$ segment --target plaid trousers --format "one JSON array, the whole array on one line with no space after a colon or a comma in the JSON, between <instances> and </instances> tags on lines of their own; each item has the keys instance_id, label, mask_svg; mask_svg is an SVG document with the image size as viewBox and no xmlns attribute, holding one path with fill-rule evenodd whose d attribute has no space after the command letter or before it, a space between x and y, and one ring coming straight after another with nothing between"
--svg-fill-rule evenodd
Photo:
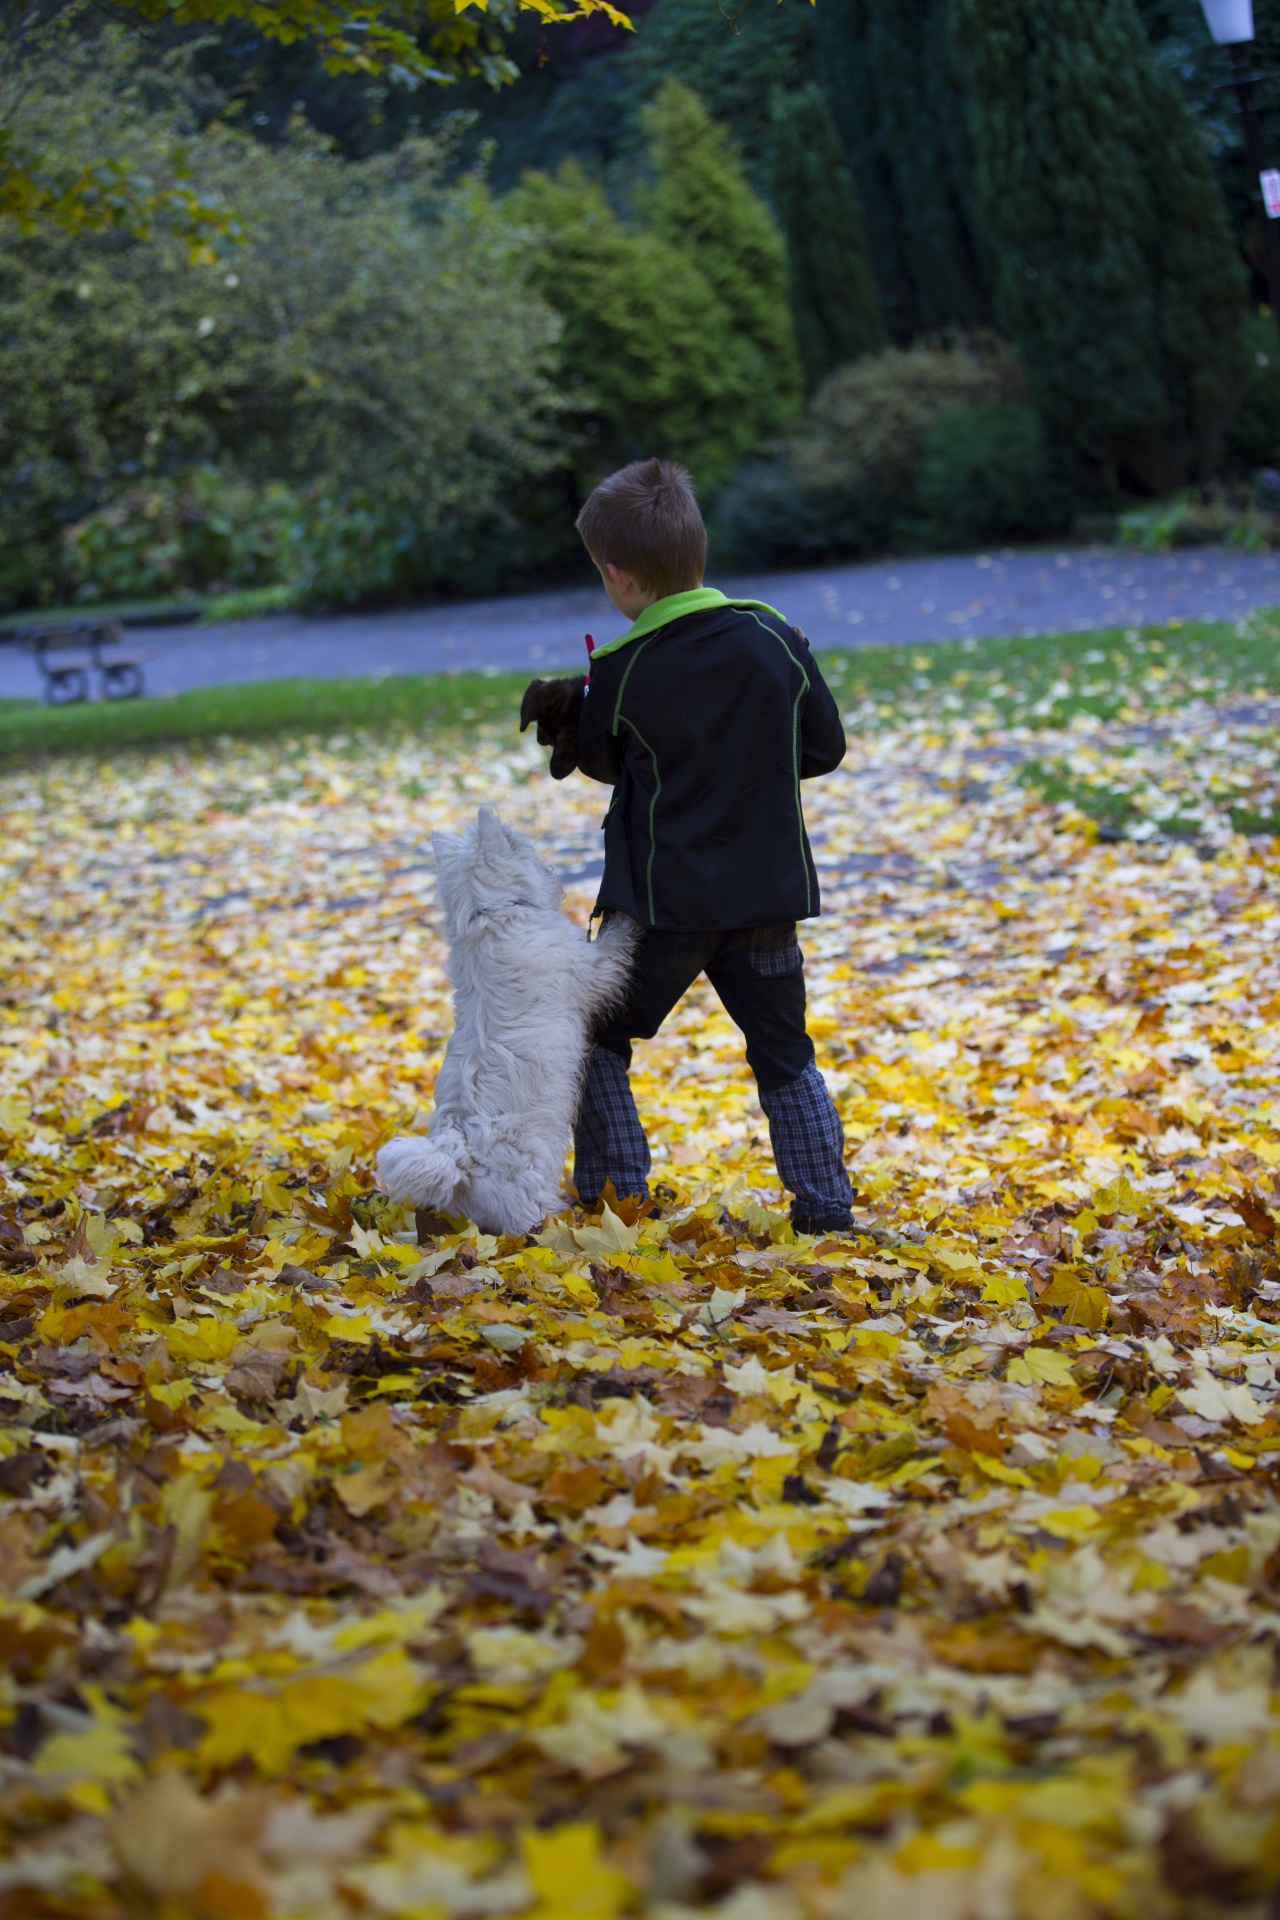
<instances>
[{"instance_id":1,"label":"plaid trousers","mask_svg":"<svg viewBox=\"0 0 1280 1920\"><path fill-rule=\"evenodd\" d=\"M802 962L793 926L751 929L728 935L645 934L625 1006L600 1029L588 1057L575 1131L575 1186L584 1203L595 1203L609 1180L618 1194L648 1197L651 1155L634 1103L628 1073L632 1037L652 1037L680 996L704 968L723 1003L744 1032L781 1182L793 1195L792 1220L798 1231L837 1231L848 1224L853 1191L843 1161L843 1131L834 1103L816 1066L805 1028Z\"/></svg>"}]
</instances>

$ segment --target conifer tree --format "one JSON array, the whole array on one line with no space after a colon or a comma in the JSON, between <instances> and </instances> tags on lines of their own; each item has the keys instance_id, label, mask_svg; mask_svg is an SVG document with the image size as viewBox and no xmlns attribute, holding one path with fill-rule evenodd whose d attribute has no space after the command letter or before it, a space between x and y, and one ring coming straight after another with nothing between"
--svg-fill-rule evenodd
<instances>
[{"instance_id":1,"label":"conifer tree","mask_svg":"<svg viewBox=\"0 0 1280 1920\"><path fill-rule=\"evenodd\" d=\"M991 270L981 224L965 110L948 34L948 0L822 0L814 19L816 67L858 185L885 316L894 339L904 342L922 331L953 325L973 326L991 322Z\"/></svg>"},{"instance_id":2,"label":"conifer tree","mask_svg":"<svg viewBox=\"0 0 1280 1920\"><path fill-rule=\"evenodd\" d=\"M669 80L642 113L652 171L651 182L636 193L636 212L640 225L693 260L730 316L738 349L747 361L756 397L754 428L761 433L781 423L800 403L802 384L788 297L785 247L772 217L751 187L739 156L692 91Z\"/></svg>"},{"instance_id":3,"label":"conifer tree","mask_svg":"<svg viewBox=\"0 0 1280 1920\"><path fill-rule=\"evenodd\" d=\"M771 137L768 156L770 193L786 242L792 315L806 383L811 390L831 368L889 344L879 294L868 256L866 229L858 196L825 96L815 84L788 91L775 90L771 105Z\"/></svg>"},{"instance_id":4,"label":"conifer tree","mask_svg":"<svg viewBox=\"0 0 1280 1920\"><path fill-rule=\"evenodd\" d=\"M767 210L751 191L736 157L693 95L671 86L651 108L650 181L637 196L637 223L626 225L578 163L568 161L556 177L531 173L505 206L538 236L533 273L540 290L562 316L561 366L584 435L576 475L584 489L623 461L654 453L686 461L699 484L710 493L799 405L800 381L787 295L784 249Z\"/></svg>"},{"instance_id":5,"label":"conifer tree","mask_svg":"<svg viewBox=\"0 0 1280 1920\"><path fill-rule=\"evenodd\" d=\"M997 306L1001 323L1021 350L1042 416L1082 456L1082 471L1103 486L1115 477L1159 495L1212 470L1231 414L1239 376L1243 274L1201 139L1172 77L1154 59L1132 0L952 0L954 42L967 78L979 186L998 261Z\"/></svg>"}]
</instances>

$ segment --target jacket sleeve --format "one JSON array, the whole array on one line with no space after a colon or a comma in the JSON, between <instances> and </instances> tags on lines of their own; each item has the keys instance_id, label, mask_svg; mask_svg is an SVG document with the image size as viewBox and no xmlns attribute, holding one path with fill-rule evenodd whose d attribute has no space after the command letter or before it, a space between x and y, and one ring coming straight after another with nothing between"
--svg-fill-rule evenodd
<instances>
[{"instance_id":1,"label":"jacket sleeve","mask_svg":"<svg viewBox=\"0 0 1280 1920\"><path fill-rule=\"evenodd\" d=\"M831 772L842 763L846 750L846 739L837 704L811 652L805 663L810 682L810 688L802 710L800 778L810 778Z\"/></svg>"},{"instance_id":2,"label":"jacket sleeve","mask_svg":"<svg viewBox=\"0 0 1280 1920\"><path fill-rule=\"evenodd\" d=\"M577 767L591 779L607 785L615 784L621 772L624 758L624 740L608 730L611 674L601 672L598 664L588 685L578 729Z\"/></svg>"}]
</instances>

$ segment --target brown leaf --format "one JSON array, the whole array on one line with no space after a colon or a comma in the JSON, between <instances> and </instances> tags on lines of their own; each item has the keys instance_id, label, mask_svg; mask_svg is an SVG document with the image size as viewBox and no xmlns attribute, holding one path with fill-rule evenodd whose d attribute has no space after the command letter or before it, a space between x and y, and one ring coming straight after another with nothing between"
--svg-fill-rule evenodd
<instances>
[{"instance_id":1,"label":"brown leaf","mask_svg":"<svg viewBox=\"0 0 1280 1920\"><path fill-rule=\"evenodd\" d=\"M541 1618L551 1609L553 1593L549 1574L540 1562L534 1548L510 1551L487 1539L481 1543L478 1554L478 1569L467 1582L467 1596L477 1599L487 1597L499 1600L517 1612Z\"/></svg>"},{"instance_id":2,"label":"brown leaf","mask_svg":"<svg viewBox=\"0 0 1280 1920\"><path fill-rule=\"evenodd\" d=\"M510 1514L529 1502L531 1496L530 1489L510 1479L484 1460L458 1476L461 1482L490 1497L503 1512Z\"/></svg>"},{"instance_id":3,"label":"brown leaf","mask_svg":"<svg viewBox=\"0 0 1280 1920\"><path fill-rule=\"evenodd\" d=\"M996 1428L1001 1410L998 1400L985 1407L975 1406L964 1389L944 1382L935 1382L930 1387L921 1407L923 1417L935 1421L955 1444L970 1450L996 1456L1003 1456L1006 1443Z\"/></svg>"},{"instance_id":4,"label":"brown leaf","mask_svg":"<svg viewBox=\"0 0 1280 1920\"><path fill-rule=\"evenodd\" d=\"M167 1767L146 1782L111 1823L111 1840L122 1865L150 1894L173 1897L193 1896L213 1874L225 1887L242 1889L250 1901L258 1898L266 1870L255 1846L272 1801L267 1792L236 1792L213 1799L201 1796L188 1778L173 1767ZM242 1909L252 1915L253 1905Z\"/></svg>"}]
</instances>

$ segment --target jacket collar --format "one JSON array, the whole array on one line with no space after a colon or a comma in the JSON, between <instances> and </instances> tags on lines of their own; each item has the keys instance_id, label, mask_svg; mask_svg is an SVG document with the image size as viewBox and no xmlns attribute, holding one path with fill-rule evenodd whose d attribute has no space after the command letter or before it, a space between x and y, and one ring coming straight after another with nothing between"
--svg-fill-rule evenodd
<instances>
[{"instance_id":1,"label":"jacket collar","mask_svg":"<svg viewBox=\"0 0 1280 1920\"><path fill-rule=\"evenodd\" d=\"M703 587L663 597L643 610L635 622L624 634L594 649L593 662L608 654L621 650L632 642L688 615L728 607L766 612L782 619L775 609L760 601L741 599L730 599L719 589Z\"/></svg>"}]
</instances>

